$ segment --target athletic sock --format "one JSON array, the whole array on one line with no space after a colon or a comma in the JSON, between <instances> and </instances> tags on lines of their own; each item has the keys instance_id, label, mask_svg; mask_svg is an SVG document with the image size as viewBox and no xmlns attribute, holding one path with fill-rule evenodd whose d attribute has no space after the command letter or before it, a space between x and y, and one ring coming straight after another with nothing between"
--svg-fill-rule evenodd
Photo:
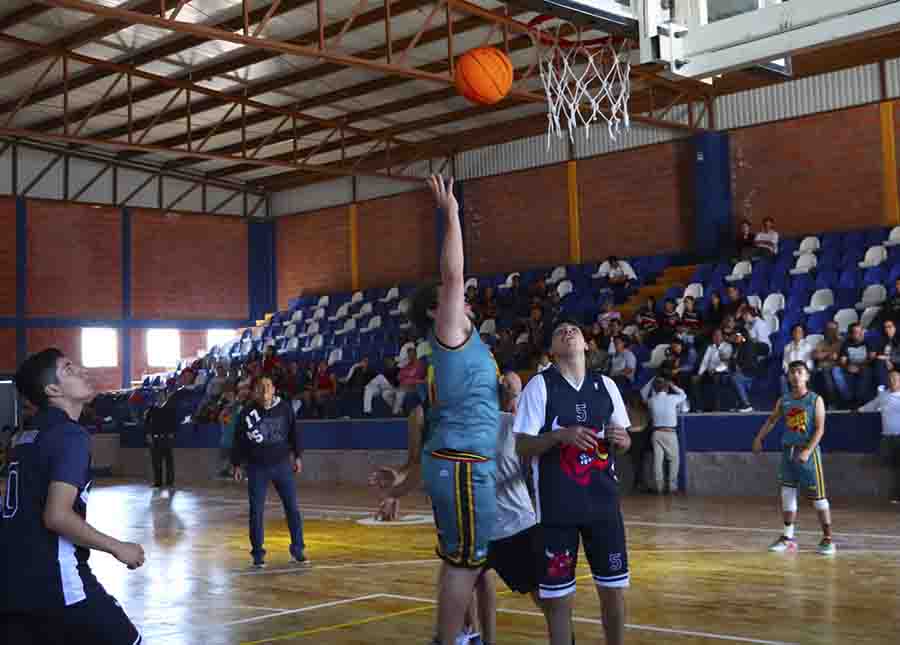
<instances>
[{"instance_id":1,"label":"athletic sock","mask_svg":"<svg viewBox=\"0 0 900 645\"><path fill-rule=\"evenodd\" d=\"M784 523L784 530L783 534L785 538L794 539L794 534L795 528L793 523Z\"/></svg>"},{"instance_id":2,"label":"athletic sock","mask_svg":"<svg viewBox=\"0 0 900 645\"><path fill-rule=\"evenodd\" d=\"M822 529L823 527L823 534L824 538L829 540L829 542L832 538L832 529L831 524L823 524Z\"/></svg>"}]
</instances>

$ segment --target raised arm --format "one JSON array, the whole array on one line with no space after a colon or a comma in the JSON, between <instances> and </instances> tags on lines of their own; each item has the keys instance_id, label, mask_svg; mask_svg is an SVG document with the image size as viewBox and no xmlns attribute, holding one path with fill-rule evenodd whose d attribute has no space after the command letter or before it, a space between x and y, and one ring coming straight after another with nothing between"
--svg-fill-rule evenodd
<instances>
[{"instance_id":1,"label":"raised arm","mask_svg":"<svg viewBox=\"0 0 900 645\"><path fill-rule=\"evenodd\" d=\"M463 243L458 204L453 192L453 178L446 181L440 176L434 175L428 181L444 220L444 238L440 262L441 280L438 306L435 321L435 332L438 340L451 347L459 346L466 341L472 329L471 323L466 314Z\"/></svg>"}]
</instances>

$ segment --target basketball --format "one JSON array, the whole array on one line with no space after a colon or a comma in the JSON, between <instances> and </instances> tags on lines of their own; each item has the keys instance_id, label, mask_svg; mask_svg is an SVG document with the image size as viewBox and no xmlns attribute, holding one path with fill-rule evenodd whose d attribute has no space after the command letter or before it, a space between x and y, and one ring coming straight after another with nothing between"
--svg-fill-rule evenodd
<instances>
[{"instance_id":1,"label":"basketball","mask_svg":"<svg viewBox=\"0 0 900 645\"><path fill-rule=\"evenodd\" d=\"M458 92L472 102L484 105L493 105L503 99L508 93L511 87L513 79L513 70L511 62L504 52L492 47L480 47L466 52L457 62L455 72L455 84Z\"/></svg>"}]
</instances>

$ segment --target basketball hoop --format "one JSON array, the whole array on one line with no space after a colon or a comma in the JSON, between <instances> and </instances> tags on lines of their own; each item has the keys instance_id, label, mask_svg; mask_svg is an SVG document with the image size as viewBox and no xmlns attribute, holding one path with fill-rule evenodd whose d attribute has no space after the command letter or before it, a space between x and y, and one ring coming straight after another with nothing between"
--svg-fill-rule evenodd
<instances>
[{"instance_id":1,"label":"basketball hoop","mask_svg":"<svg viewBox=\"0 0 900 645\"><path fill-rule=\"evenodd\" d=\"M538 54L540 76L547 95L548 107L548 147L551 134L562 138L564 127L568 130L570 140L574 141L574 131L583 125L589 138L591 125L601 119L606 122L610 137L614 139L621 129L629 127L628 101L630 96L630 55L632 43L629 39L614 36L585 40L582 29L564 21L549 25L545 24L557 16L542 15L533 19L529 24ZM575 39L564 37L561 33L563 26L569 24L575 31Z\"/></svg>"}]
</instances>

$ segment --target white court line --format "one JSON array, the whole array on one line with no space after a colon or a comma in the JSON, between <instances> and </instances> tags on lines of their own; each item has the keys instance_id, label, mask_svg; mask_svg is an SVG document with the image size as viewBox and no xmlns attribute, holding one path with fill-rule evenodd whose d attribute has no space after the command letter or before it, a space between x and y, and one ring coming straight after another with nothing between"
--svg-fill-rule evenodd
<instances>
[{"instance_id":1,"label":"white court line","mask_svg":"<svg viewBox=\"0 0 900 645\"><path fill-rule=\"evenodd\" d=\"M235 576L268 575L286 574L322 570L332 570L362 568L369 568L414 565L429 564L440 563L439 559L436 558L432 559L407 560L397 561L387 561L356 563L347 563L331 565L319 565L311 564L307 566L299 565L284 568L246 571L241 571L231 574Z\"/></svg>"},{"instance_id":2,"label":"white court line","mask_svg":"<svg viewBox=\"0 0 900 645\"><path fill-rule=\"evenodd\" d=\"M771 533L777 529L761 527L737 527L721 525L707 525L683 523L668 523L628 520L626 517L625 522L626 528L630 526L639 526L663 528L676 528L746 532L762 532ZM832 535L850 538L868 538L877 539L900 540L900 535L855 533L844 533L836 532ZM820 535L820 531L808 530L798 530L797 533Z\"/></svg>"},{"instance_id":3,"label":"white court line","mask_svg":"<svg viewBox=\"0 0 900 645\"><path fill-rule=\"evenodd\" d=\"M625 627L629 629L662 633L701 637L713 639L749 643L760 645L800 645L797 643L758 639L730 635L660 627L647 625L631 624L626 623ZM382 593L381 597L431 604L436 604L435 599L430 599L410 596ZM497 608L497 613L504 613L544 618L544 613L533 611ZM574 616L572 620L576 622L598 625L602 625L602 620Z\"/></svg>"}]
</instances>

